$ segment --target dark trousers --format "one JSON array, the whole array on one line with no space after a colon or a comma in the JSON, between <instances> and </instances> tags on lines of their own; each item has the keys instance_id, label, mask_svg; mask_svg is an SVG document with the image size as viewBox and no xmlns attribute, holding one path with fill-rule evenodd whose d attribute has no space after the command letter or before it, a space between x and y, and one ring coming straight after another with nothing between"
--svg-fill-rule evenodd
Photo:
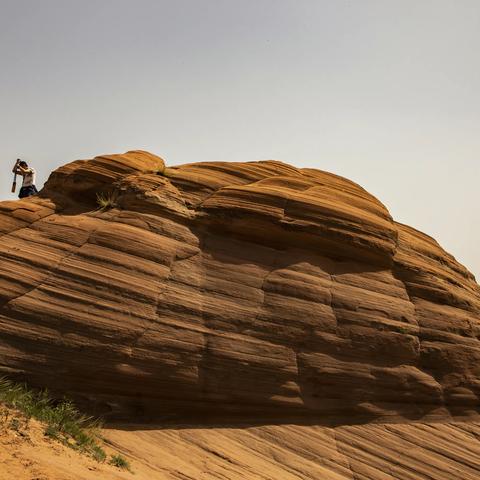
<instances>
[{"instance_id":1,"label":"dark trousers","mask_svg":"<svg viewBox=\"0 0 480 480\"><path fill-rule=\"evenodd\" d=\"M30 186L22 187L20 190L19 194L19 198L23 198L28 197L32 195L34 195L38 193L38 191L35 186L36 185L32 185Z\"/></svg>"}]
</instances>

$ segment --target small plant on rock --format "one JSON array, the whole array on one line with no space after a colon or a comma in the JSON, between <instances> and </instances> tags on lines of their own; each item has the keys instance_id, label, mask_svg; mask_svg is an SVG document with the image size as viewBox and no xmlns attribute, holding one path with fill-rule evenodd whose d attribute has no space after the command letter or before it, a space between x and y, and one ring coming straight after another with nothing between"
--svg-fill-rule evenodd
<instances>
[{"instance_id":1,"label":"small plant on rock","mask_svg":"<svg viewBox=\"0 0 480 480\"><path fill-rule=\"evenodd\" d=\"M106 210L111 208L115 208L117 205L117 196L116 192L112 192L108 193L97 193L97 204L101 210Z\"/></svg>"},{"instance_id":2,"label":"small plant on rock","mask_svg":"<svg viewBox=\"0 0 480 480\"><path fill-rule=\"evenodd\" d=\"M130 465L129 463L123 456L119 455L112 455L110 459L109 464L122 469L129 470L130 472Z\"/></svg>"}]
</instances>

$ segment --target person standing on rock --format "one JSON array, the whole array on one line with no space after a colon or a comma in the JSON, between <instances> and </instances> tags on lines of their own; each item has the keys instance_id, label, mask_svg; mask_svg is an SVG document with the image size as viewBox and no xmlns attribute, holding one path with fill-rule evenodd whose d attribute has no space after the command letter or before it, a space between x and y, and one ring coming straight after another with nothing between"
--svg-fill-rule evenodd
<instances>
[{"instance_id":1,"label":"person standing on rock","mask_svg":"<svg viewBox=\"0 0 480 480\"><path fill-rule=\"evenodd\" d=\"M12 171L15 175L22 175L23 179L22 186L19 193L19 198L24 198L39 193L35 185L35 170L28 166L27 162L17 159Z\"/></svg>"}]
</instances>

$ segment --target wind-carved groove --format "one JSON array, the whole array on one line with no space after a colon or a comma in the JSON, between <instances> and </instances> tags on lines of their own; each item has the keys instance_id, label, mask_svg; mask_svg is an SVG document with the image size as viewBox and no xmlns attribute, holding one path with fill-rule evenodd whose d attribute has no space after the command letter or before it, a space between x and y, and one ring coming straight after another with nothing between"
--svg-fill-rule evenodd
<instances>
[{"instance_id":1,"label":"wind-carved groove","mask_svg":"<svg viewBox=\"0 0 480 480\"><path fill-rule=\"evenodd\" d=\"M433 370L425 368L425 367L422 363L422 348L424 341L422 334L422 329L417 312L417 307L409 289L407 282L404 281L399 274L397 269L395 267L392 271L393 277L400 281L404 287L405 292L413 309L413 313L418 331L416 335L409 334L416 337L419 343L418 360L415 366L420 370L431 377L441 388L440 397L441 403L446 406L445 397L445 392L441 382L437 380L435 372Z\"/></svg>"},{"instance_id":2,"label":"wind-carved groove","mask_svg":"<svg viewBox=\"0 0 480 480\"><path fill-rule=\"evenodd\" d=\"M185 257L179 258L174 257L169 266L169 274L164 278L157 280L159 284L159 288L153 310L154 314L154 318L147 318L144 320L145 324L141 331L137 334L135 336L130 346L132 351L137 348L139 343L149 332L154 330L155 323L158 318L158 312L160 307L160 303L164 295L168 288L168 286L172 279L173 268L180 262L187 261L196 256L201 255L201 252L196 252Z\"/></svg>"},{"instance_id":3,"label":"wind-carved groove","mask_svg":"<svg viewBox=\"0 0 480 480\"><path fill-rule=\"evenodd\" d=\"M7 232L1 235L0 234L0 239L1 239L8 236L13 235L23 230L29 229L34 225L37 223L42 221L52 216L57 214L56 212L52 212L52 213L38 219L34 221L29 223L24 220L18 219L19 221L27 223L27 224L13 230Z\"/></svg>"},{"instance_id":4,"label":"wind-carved groove","mask_svg":"<svg viewBox=\"0 0 480 480\"><path fill-rule=\"evenodd\" d=\"M203 261L202 253L204 249L205 238L200 234L199 237L200 261L198 267L198 275L201 276L198 289L200 293L199 318L201 325L205 328L205 332L202 332L203 344L201 347L200 357L196 366L197 368L197 381L199 394L204 397L208 396L209 391L208 378L209 363L211 362L210 337L209 332L210 328L208 320L205 318L204 301L205 292L204 287L207 275Z\"/></svg>"},{"instance_id":5,"label":"wind-carved groove","mask_svg":"<svg viewBox=\"0 0 480 480\"><path fill-rule=\"evenodd\" d=\"M0 310L2 310L12 303L17 301L21 298L33 293L33 292L46 285L50 279L54 276L62 265L70 258L78 254L81 248L85 246L100 227L90 232L87 237L80 245L74 246L71 251L64 256L50 269L46 272L46 276L42 280L41 282L35 285L31 288L19 295L6 301L0 306Z\"/></svg>"}]
</instances>

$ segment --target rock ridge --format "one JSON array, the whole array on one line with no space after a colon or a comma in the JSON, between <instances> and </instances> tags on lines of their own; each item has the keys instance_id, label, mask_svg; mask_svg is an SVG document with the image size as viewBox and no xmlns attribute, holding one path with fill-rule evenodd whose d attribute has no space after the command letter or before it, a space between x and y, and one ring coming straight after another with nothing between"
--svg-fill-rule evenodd
<instances>
[{"instance_id":1,"label":"rock ridge","mask_svg":"<svg viewBox=\"0 0 480 480\"><path fill-rule=\"evenodd\" d=\"M201 162L167 168L162 158L141 150L71 162L52 173L39 197L0 204L0 371L75 397L101 412L120 416L235 413L241 419L310 417L316 422L335 417L342 422L437 418L477 417L480 391L480 290L475 278L431 237L395 221L381 202L352 181L323 171L297 168L278 161L244 162ZM98 194L109 200L108 208L97 207Z\"/></svg>"}]
</instances>

